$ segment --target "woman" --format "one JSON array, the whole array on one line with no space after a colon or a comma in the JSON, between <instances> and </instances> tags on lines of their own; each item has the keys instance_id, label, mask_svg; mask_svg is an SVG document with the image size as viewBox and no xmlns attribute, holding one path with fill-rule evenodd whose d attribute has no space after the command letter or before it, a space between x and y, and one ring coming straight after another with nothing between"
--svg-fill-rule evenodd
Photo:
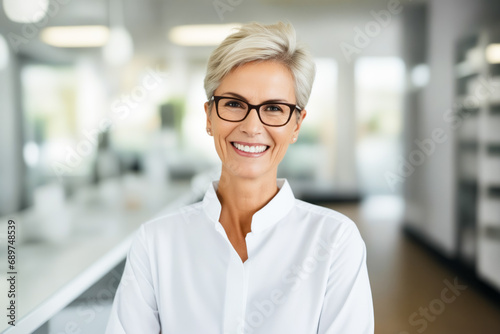
<instances>
[{"instance_id":1,"label":"woman","mask_svg":"<svg viewBox=\"0 0 500 334\"><path fill-rule=\"evenodd\" d=\"M366 250L357 228L351 220L335 211L296 200L286 179L277 179L277 168L289 145L295 142L306 113L305 106L309 97L315 73L313 59L303 47L297 45L293 26L281 22L273 25L250 23L225 39L209 58L205 87L208 99L204 106L207 120L207 132L213 139L222 164L221 178L210 186L202 201L141 225L128 254L123 276L116 294L106 333L160 333L167 334L208 333L329 333L366 334L374 332L372 299L366 265Z\"/></svg>"}]
</instances>

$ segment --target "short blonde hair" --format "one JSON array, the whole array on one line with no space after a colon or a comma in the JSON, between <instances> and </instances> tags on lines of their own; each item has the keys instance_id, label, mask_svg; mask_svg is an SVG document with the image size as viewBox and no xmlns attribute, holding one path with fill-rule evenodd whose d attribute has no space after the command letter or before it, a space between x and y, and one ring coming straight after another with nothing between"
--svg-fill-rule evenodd
<instances>
[{"instance_id":1,"label":"short blonde hair","mask_svg":"<svg viewBox=\"0 0 500 334\"><path fill-rule=\"evenodd\" d=\"M211 99L212 96L224 77L233 69L248 62L269 60L280 62L290 70L294 77L295 85L296 104L303 110L306 106L311 92L316 70L313 58L304 45L297 44L295 30L290 23L279 22L275 24L266 25L256 22L251 22L244 25L236 32L228 36L212 53L208 61L207 71L204 82L207 99Z\"/></svg>"}]
</instances>

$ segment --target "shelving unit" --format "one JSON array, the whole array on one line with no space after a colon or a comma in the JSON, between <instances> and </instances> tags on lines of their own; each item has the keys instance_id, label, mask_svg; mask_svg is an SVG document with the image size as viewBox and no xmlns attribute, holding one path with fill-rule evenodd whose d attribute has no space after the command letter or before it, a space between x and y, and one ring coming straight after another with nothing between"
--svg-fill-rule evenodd
<instances>
[{"instance_id":1,"label":"shelving unit","mask_svg":"<svg viewBox=\"0 0 500 334\"><path fill-rule=\"evenodd\" d=\"M459 41L457 46L455 74L457 113L456 134L456 178L457 195L456 199L458 262L475 273L479 279L483 280L500 292L500 59L495 61L487 57L487 48L494 44L500 44L500 26L483 29Z\"/></svg>"},{"instance_id":2,"label":"shelving unit","mask_svg":"<svg viewBox=\"0 0 500 334\"><path fill-rule=\"evenodd\" d=\"M481 47L479 34L474 34L459 41L455 69L457 98L456 123L451 124L456 126L456 142L457 208L457 230L458 260L473 271L476 265L477 249L477 226L478 172L479 151L478 146L478 126L480 110L480 106L472 103L466 103L482 71L482 62L479 55Z\"/></svg>"}]
</instances>

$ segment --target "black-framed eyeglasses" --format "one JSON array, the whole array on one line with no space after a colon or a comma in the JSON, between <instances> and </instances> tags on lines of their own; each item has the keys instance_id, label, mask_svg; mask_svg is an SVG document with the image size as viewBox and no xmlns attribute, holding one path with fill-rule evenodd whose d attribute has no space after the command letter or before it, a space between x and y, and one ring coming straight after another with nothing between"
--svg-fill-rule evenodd
<instances>
[{"instance_id":1,"label":"black-framed eyeglasses","mask_svg":"<svg viewBox=\"0 0 500 334\"><path fill-rule=\"evenodd\" d=\"M267 102L259 105L253 105L243 100L236 98L224 96L214 96L209 100L215 102L216 109L218 117L226 121L233 122L241 122L246 118L252 109L255 109L261 122L265 125L275 127L285 126L290 120L294 110L301 111L302 109L295 104Z\"/></svg>"}]
</instances>

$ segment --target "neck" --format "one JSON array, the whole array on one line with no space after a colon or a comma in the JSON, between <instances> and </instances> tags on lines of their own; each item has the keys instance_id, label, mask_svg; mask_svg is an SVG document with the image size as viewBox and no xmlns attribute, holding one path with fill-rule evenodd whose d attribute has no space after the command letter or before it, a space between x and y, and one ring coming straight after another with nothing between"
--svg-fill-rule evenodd
<instances>
[{"instance_id":1,"label":"neck","mask_svg":"<svg viewBox=\"0 0 500 334\"><path fill-rule=\"evenodd\" d=\"M217 190L217 194L221 204L221 211L220 222L226 228L244 238L247 233L251 231L251 223L253 215L264 206L277 194L278 190L276 179L276 173L257 179L252 179L237 177L226 172L223 169Z\"/></svg>"}]
</instances>

